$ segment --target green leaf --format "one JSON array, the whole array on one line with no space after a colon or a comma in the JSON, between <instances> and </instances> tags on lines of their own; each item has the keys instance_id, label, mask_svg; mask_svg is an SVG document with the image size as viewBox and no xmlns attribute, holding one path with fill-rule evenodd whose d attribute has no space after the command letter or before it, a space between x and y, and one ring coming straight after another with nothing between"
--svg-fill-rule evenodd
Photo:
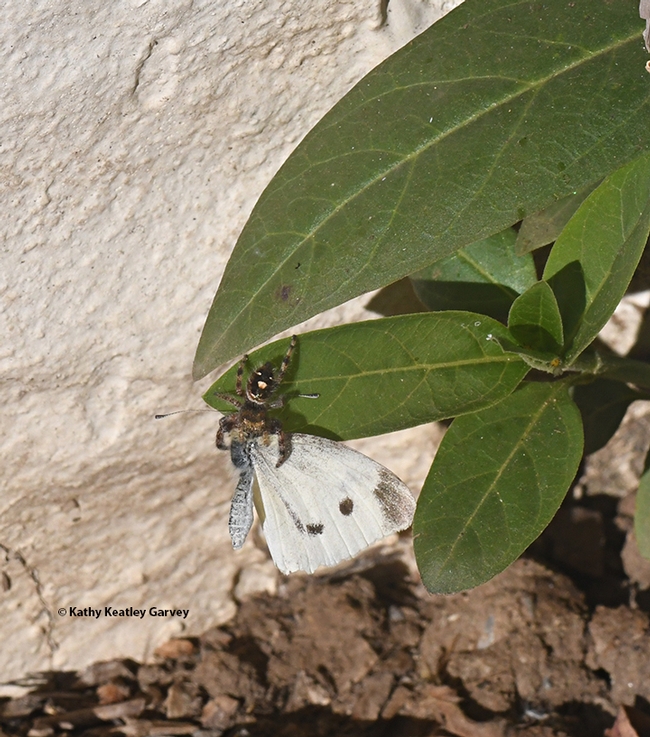
<instances>
[{"instance_id":1,"label":"green leaf","mask_svg":"<svg viewBox=\"0 0 650 737\"><path fill-rule=\"evenodd\" d=\"M493 319L471 313L445 312L391 317L316 331L302 335L280 391L294 397L278 415L287 431L298 431L342 439L370 436L474 411L494 403L511 393L526 374L528 368L518 357L504 354L495 339L508 337L506 328ZM232 407L215 397L215 393L234 392L236 370L234 366L216 382L203 397L206 402L217 409L232 411ZM270 359L278 367L288 344L286 338L251 354L248 364L250 371ZM318 399L298 398L297 393L317 393Z\"/></svg>"},{"instance_id":2,"label":"green leaf","mask_svg":"<svg viewBox=\"0 0 650 737\"><path fill-rule=\"evenodd\" d=\"M262 194L236 245L211 308L195 356L194 375L197 379L242 351L315 314L421 269L466 245L500 231L533 212L603 176L650 145L650 87L644 67L646 56L638 38L642 28L634 3L552 0L543 3L502 0L468 0L367 75L336 105L304 139Z\"/></svg>"},{"instance_id":3,"label":"green leaf","mask_svg":"<svg viewBox=\"0 0 650 737\"><path fill-rule=\"evenodd\" d=\"M523 292L537 281L534 262L530 254L520 258L515 253L516 232L511 227L504 231L467 246L451 256L411 276L414 289L420 300L432 310L459 309L485 314L505 323L509 309L517 295Z\"/></svg>"},{"instance_id":4,"label":"green leaf","mask_svg":"<svg viewBox=\"0 0 650 737\"><path fill-rule=\"evenodd\" d=\"M488 580L511 564L546 527L559 507L575 475L581 458L583 441L580 415L563 382L529 383L493 407L456 419L443 439L419 499L413 527L416 558L424 584L432 593L451 593L476 586Z\"/></svg>"},{"instance_id":5,"label":"green leaf","mask_svg":"<svg viewBox=\"0 0 650 737\"><path fill-rule=\"evenodd\" d=\"M584 200L596 187L598 183L594 183L554 203L547 208L524 219L518 232L515 249L516 253L522 255L554 242L560 234L564 227Z\"/></svg>"},{"instance_id":6,"label":"green leaf","mask_svg":"<svg viewBox=\"0 0 650 737\"><path fill-rule=\"evenodd\" d=\"M650 560L650 472L647 468L648 463L646 458L646 469L640 480L636 498L636 504L634 524L634 531L640 553L645 558Z\"/></svg>"},{"instance_id":7,"label":"green leaf","mask_svg":"<svg viewBox=\"0 0 650 737\"><path fill-rule=\"evenodd\" d=\"M590 344L611 316L627 288L641 256L650 231L650 153L646 153L609 176L584 202L565 228L552 249L544 271L544 279L550 283L557 298L563 318L567 351L564 359L568 365Z\"/></svg>"},{"instance_id":8,"label":"green leaf","mask_svg":"<svg viewBox=\"0 0 650 737\"><path fill-rule=\"evenodd\" d=\"M508 327L513 337L522 347L534 351L547 352L558 356L564 343L562 320L557 301L551 288L546 282L540 281L535 284L527 291L515 300L510 311L508 321Z\"/></svg>"},{"instance_id":9,"label":"green leaf","mask_svg":"<svg viewBox=\"0 0 650 737\"><path fill-rule=\"evenodd\" d=\"M573 392L573 399L579 408L582 416L585 438L585 444L584 451L585 455L591 454L604 446L617 430L629 406L634 400L647 398L646 396L630 388L624 383L607 379L598 379L590 383L575 386Z\"/></svg>"}]
</instances>

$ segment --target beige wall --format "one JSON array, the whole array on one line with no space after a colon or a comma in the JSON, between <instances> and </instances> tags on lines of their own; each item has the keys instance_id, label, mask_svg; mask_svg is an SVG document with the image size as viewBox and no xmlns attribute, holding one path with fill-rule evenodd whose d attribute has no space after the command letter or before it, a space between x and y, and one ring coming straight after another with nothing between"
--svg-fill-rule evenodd
<instances>
[{"instance_id":1,"label":"beige wall","mask_svg":"<svg viewBox=\"0 0 650 737\"><path fill-rule=\"evenodd\" d=\"M214 451L215 414L185 414L154 423L154 413L202 405L200 395L210 381L195 386L190 379L193 351L226 260L260 192L305 133L362 75L457 3L434 0L390 0L388 22L382 25L378 0L291 0L116 0L38 0L5 6L1 20L0 191L2 214L0 383L2 464L0 504L0 550L5 551L0 608L0 670L2 681L44 668L68 668L119 655L145 659L168 636L198 632L233 615L235 594L275 585L275 573L262 546L251 541L237 555L231 550L226 521L233 480L227 456ZM419 445L401 436L365 442L364 449L415 483L423 477L433 451L418 432ZM103 607L189 608L188 618L107 618ZM56 610L72 606L102 609L100 618L60 616ZM346 308L356 318L365 300L357 300ZM320 319L331 322L346 314L343 310Z\"/></svg>"}]
</instances>

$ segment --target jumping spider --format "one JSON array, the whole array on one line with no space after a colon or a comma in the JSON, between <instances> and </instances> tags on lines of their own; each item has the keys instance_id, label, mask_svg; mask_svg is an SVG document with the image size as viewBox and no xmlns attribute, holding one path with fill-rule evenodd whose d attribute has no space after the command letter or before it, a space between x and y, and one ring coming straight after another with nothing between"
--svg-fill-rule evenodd
<instances>
[{"instance_id":1,"label":"jumping spider","mask_svg":"<svg viewBox=\"0 0 650 737\"><path fill-rule=\"evenodd\" d=\"M290 444L288 435L284 432L280 421L268 416L267 409L283 407L286 398L281 395L270 401L282 382L297 343L297 338L294 334L276 377L273 364L269 361L253 372L248 379L244 391L242 379L248 356L244 354L237 369L236 394L244 398L244 402L225 394L217 394L218 397L238 408L237 412L223 417L220 421L216 437L216 447L222 450L230 450L233 463L238 469L248 465L248 446L253 439L261 437L267 443L270 435L277 435L279 456L275 467L280 467L290 455ZM231 435L231 445L227 446L224 437L227 433Z\"/></svg>"}]
</instances>

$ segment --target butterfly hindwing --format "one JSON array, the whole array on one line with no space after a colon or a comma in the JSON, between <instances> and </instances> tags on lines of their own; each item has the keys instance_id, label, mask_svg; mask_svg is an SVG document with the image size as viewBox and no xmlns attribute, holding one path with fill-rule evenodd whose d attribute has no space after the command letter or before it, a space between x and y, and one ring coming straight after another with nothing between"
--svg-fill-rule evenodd
<instances>
[{"instance_id":1,"label":"butterfly hindwing","mask_svg":"<svg viewBox=\"0 0 650 737\"><path fill-rule=\"evenodd\" d=\"M250 445L250 457L259 488L258 510L269 549L276 564L284 573L300 570L312 572L321 565L331 566L353 556L373 542L411 525L416 504L408 488L390 471L366 456L340 443L316 436L295 434L290 437L290 450L287 460L277 468L279 450L277 437L270 436L267 443L260 437Z\"/></svg>"}]
</instances>

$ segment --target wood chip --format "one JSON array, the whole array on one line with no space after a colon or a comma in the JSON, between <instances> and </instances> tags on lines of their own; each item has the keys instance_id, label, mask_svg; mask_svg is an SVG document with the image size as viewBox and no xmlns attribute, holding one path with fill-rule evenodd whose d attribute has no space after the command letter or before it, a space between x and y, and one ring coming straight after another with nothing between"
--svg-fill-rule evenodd
<instances>
[{"instance_id":1,"label":"wood chip","mask_svg":"<svg viewBox=\"0 0 650 737\"><path fill-rule=\"evenodd\" d=\"M196 652L196 647L189 639L171 639L154 650L154 655L164 659L179 659L186 658L192 655Z\"/></svg>"}]
</instances>

